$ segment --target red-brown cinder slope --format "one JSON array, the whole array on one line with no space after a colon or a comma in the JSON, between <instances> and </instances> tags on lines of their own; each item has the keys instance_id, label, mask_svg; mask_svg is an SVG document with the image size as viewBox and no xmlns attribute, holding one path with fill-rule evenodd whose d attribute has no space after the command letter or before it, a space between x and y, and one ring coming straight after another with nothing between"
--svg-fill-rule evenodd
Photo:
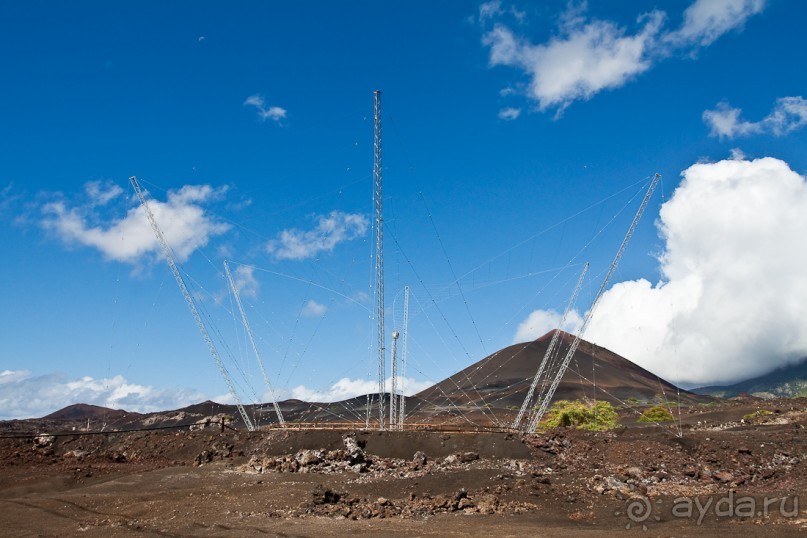
<instances>
[{"instance_id":1,"label":"red-brown cinder slope","mask_svg":"<svg viewBox=\"0 0 807 538\"><path fill-rule=\"evenodd\" d=\"M419 399L444 405L483 406L497 408L520 407L550 343L554 330L531 342L516 344L496 352L416 395ZM678 401L679 393L682 404L711 400L678 388L643 368L607 349L585 341L581 341L555 393L553 400L596 399L619 404L632 397L645 402L662 400ZM575 337L562 331L555 365L562 361ZM553 378L558 369L556 365L550 372L549 379ZM539 383L536 396L542 387Z\"/></svg>"}]
</instances>

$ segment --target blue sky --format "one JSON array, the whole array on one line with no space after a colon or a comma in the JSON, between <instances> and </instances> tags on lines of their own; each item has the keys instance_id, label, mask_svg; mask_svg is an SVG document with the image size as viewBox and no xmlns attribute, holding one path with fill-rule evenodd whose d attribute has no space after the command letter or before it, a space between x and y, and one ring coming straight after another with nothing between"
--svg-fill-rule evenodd
<instances>
[{"instance_id":1,"label":"blue sky","mask_svg":"<svg viewBox=\"0 0 807 538\"><path fill-rule=\"evenodd\" d=\"M403 286L411 286L408 391L438 380L506 345L539 336L556 324L584 261L592 262L591 276L567 328L572 331L585 313L654 172L664 177L586 336L669 379L691 385L738 380L807 355L807 331L802 326L807 290L802 282L807 121L801 28L807 7L792 0L700 0L690 3L445 2L253 3L177 2L4 2L0 7L0 119L0 292L0 416L38 416L79 400L134 410L166 409L209 398L226 399L226 390L138 207L127 177L139 177L245 401L267 396L222 272L225 258L235 271L263 359L281 396L333 399L365 392L375 379L371 343L372 90L383 91L387 328L400 324Z\"/></svg>"}]
</instances>

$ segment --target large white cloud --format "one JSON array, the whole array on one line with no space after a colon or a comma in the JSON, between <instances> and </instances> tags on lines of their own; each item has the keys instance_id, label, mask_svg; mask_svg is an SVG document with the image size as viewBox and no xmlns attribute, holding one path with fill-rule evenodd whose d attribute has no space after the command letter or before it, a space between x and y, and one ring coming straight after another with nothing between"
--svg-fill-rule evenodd
<instances>
[{"instance_id":1,"label":"large white cloud","mask_svg":"<svg viewBox=\"0 0 807 538\"><path fill-rule=\"evenodd\" d=\"M555 107L559 114L574 101L589 99L600 91L618 88L652 67L654 63L678 51L690 53L710 44L725 33L742 27L748 18L762 11L765 5L764 0L696 0L685 10L682 24L674 31L664 31L665 13L656 10L637 17L637 30L633 32L609 20L586 20L585 6L570 4L569 10L561 16L557 34L537 45L524 35L520 35L499 21L483 35L482 43L489 48L489 62L491 66L505 65L519 69L529 78L527 97L536 102L541 111ZM484 23L502 14L499 3L480 9L480 21Z\"/></svg>"},{"instance_id":2,"label":"large white cloud","mask_svg":"<svg viewBox=\"0 0 807 538\"><path fill-rule=\"evenodd\" d=\"M368 220L366 216L359 214L350 214L335 210L327 215L319 215L315 217L317 222L313 229L305 231L297 229L289 229L281 231L275 239L267 242L266 249L278 259L301 260L317 256L320 252L331 252L340 243L358 238L366 233L368 226Z\"/></svg>"},{"instance_id":3,"label":"large white cloud","mask_svg":"<svg viewBox=\"0 0 807 538\"><path fill-rule=\"evenodd\" d=\"M807 234L807 182L786 163L771 157L754 160L731 160L693 165L683 173L684 179L670 200L662 206L658 226L665 245L660 260L662 280L653 285L645 279L617 283L604 294L584 338L609 348L665 378L689 384L729 383L759 375L807 355L807 279L803 278L807 260L804 238Z\"/></svg>"},{"instance_id":4,"label":"large white cloud","mask_svg":"<svg viewBox=\"0 0 807 538\"><path fill-rule=\"evenodd\" d=\"M41 417L73 404L80 403L92 404L114 409L123 409L136 412L152 412L179 408L204 400L204 395L196 391L184 389L162 389L128 382L123 376L119 375L104 379L97 379L87 376L77 379L68 379L65 375L57 373L32 377L30 372L22 370L5 370L0 373L0 419L15 419Z\"/></svg>"},{"instance_id":5,"label":"large white cloud","mask_svg":"<svg viewBox=\"0 0 807 538\"><path fill-rule=\"evenodd\" d=\"M160 246L140 205L130 208L124 217L101 224L96 224L100 219L95 210L98 205L104 205L123 191L118 188L101 188L97 183L89 183L85 189L91 200L89 205L71 207L64 201L51 202L43 206L42 226L54 232L66 243L94 247L110 259L123 262L137 263L145 256L160 253ZM221 196L225 189L215 189L208 185L188 186L168 192L166 202L150 199L149 206L177 260L182 263L197 249L205 246L212 237L226 232L230 227L207 214L202 204Z\"/></svg>"},{"instance_id":6,"label":"large white cloud","mask_svg":"<svg viewBox=\"0 0 807 538\"><path fill-rule=\"evenodd\" d=\"M772 134L776 136L782 136L807 125L807 101L800 96L778 98L771 113L760 121L752 122L740 119L741 109L732 107L726 102L719 103L717 108L705 111L702 118L710 127L710 135L722 138L726 137L731 138L754 134Z\"/></svg>"}]
</instances>

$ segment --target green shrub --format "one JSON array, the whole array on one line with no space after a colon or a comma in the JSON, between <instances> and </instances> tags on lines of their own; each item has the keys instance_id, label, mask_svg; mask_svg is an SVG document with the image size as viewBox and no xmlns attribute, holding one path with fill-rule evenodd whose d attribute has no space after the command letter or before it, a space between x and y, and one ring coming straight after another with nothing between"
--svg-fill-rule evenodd
<instances>
[{"instance_id":1,"label":"green shrub","mask_svg":"<svg viewBox=\"0 0 807 538\"><path fill-rule=\"evenodd\" d=\"M573 401L559 400L553 404L541 425L546 428L559 427L574 427L578 429L597 431L609 430L619 426L619 417L612 405L606 401L600 401L593 403L577 400Z\"/></svg>"},{"instance_id":2,"label":"green shrub","mask_svg":"<svg viewBox=\"0 0 807 538\"><path fill-rule=\"evenodd\" d=\"M773 414L773 412L769 410L765 409L759 409L743 416L743 420L750 421L759 417Z\"/></svg>"},{"instance_id":3,"label":"green shrub","mask_svg":"<svg viewBox=\"0 0 807 538\"><path fill-rule=\"evenodd\" d=\"M646 423L651 422L658 422L673 421L674 418L671 412L663 406L653 406L643 412L638 421Z\"/></svg>"}]
</instances>

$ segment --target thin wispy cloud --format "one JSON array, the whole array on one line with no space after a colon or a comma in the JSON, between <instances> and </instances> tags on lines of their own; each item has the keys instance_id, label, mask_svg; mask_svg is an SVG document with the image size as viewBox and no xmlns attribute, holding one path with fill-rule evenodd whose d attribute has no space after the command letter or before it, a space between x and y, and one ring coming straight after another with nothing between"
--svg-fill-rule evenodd
<instances>
[{"instance_id":1,"label":"thin wispy cloud","mask_svg":"<svg viewBox=\"0 0 807 538\"><path fill-rule=\"evenodd\" d=\"M371 298L369 294L363 291L358 291L354 293L352 298L357 302L365 304L369 303Z\"/></svg>"},{"instance_id":2,"label":"thin wispy cloud","mask_svg":"<svg viewBox=\"0 0 807 538\"><path fill-rule=\"evenodd\" d=\"M756 134L771 134L775 136L783 136L807 125L807 101L800 96L777 98L774 108L770 114L758 122L751 122L741 119L742 109L732 107L726 102L719 103L715 109L704 111L703 120L710 128L710 135L722 138L731 138Z\"/></svg>"},{"instance_id":3,"label":"thin wispy cloud","mask_svg":"<svg viewBox=\"0 0 807 538\"><path fill-rule=\"evenodd\" d=\"M107 203L112 195L118 195L114 189L104 190L92 183L84 188L91 200L89 204L71 204L64 200L59 200L45 204L41 209L42 217L40 223L43 228L51 232L67 246L80 245L94 248L103 254L107 259L134 264L143 262L145 257L159 255L161 248L140 205L128 208L124 217L105 220L95 210L97 205ZM166 202L150 199L149 206L165 237L179 262L184 262L197 249L206 246L212 237L223 234L230 229L230 225L220 222L206 212L202 204L223 196L226 188L215 189L208 185L188 185L176 190L168 191Z\"/></svg>"},{"instance_id":4,"label":"thin wispy cloud","mask_svg":"<svg viewBox=\"0 0 807 538\"><path fill-rule=\"evenodd\" d=\"M287 116L287 110L279 106L267 106L266 102L263 96L259 94L255 94L248 97L243 104L247 106L255 108L259 117L264 121L268 119L280 124Z\"/></svg>"},{"instance_id":5,"label":"thin wispy cloud","mask_svg":"<svg viewBox=\"0 0 807 538\"><path fill-rule=\"evenodd\" d=\"M20 208L21 203L24 199L23 194L17 189L13 183L7 183L0 191L0 218L13 217L14 220L20 219L21 221L26 219L24 210Z\"/></svg>"},{"instance_id":6,"label":"thin wispy cloud","mask_svg":"<svg viewBox=\"0 0 807 538\"><path fill-rule=\"evenodd\" d=\"M259 283L254 275L254 268L250 266L245 266L241 265L236 267L233 272L233 277L234 283L241 297L257 297L259 289Z\"/></svg>"},{"instance_id":7,"label":"thin wispy cloud","mask_svg":"<svg viewBox=\"0 0 807 538\"><path fill-rule=\"evenodd\" d=\"M98 205L105 205L124 193L123 189L119 186L110 182L92 181L85 184L85 192L88 196L93 204Z\"/></svg>"},{"instance_id":8,"label":"thin wispy cloud","mask_svg":"<svg viewBox=\"0 0 807 538\"><path fill-rule=\"evenodd\" d=\"M683 24L679 29L664 36L665 42L684 47L693 45L702 46L708 46L723 35L731 31L742 28L749 17L760 13L765 9L766 0L697 0L685 10Z\"/></svg>"},{"instance_id":9,"label":"thin wispy cloud","mask_svg":"<svg viewBox=\"0 0 807 538\"><path fill-rule=\"evenodd\" d=\"M479 18L480 22L484 22L502 13L502 2L499 0L493 0L488 2L482 3L479 8Z\"/></svg>"},{"instance_id":10,"label":"thin wispy cloud","mask_svg":"<svg viewBox=\"0 0 807 538\"><path fill-rule=\"evenodd\" d=\"M312 299L310 299L305 305L302 310L301 315L305 317L322 317L327 312L327 308L324 304L319 303Z\"/></svg>"},{"instance_id":11,"label":"thin wispy cloud","mask_svg":"<svg viewBox=\"0 0 807 538\"><path fill-rule=\"evenodd\" d=\"M537 104L538 110L556 109L556 118L575 101L587 100L602 91L619 88L653 67L659 61L679 52L690 54L710 44L726 33L743 27L748 18L762 11L765 5L764 0L697 0L686 9L681 26L673 31L664 31L667 14L658 10L638 15L634 31L607 20L587 19L584 4L573 4L560 18L556 34L543 43L536 43L498 21L483 35L482 42L489 50L490 67L507 66L521 71L528 79L525 92L526 97ZM497 10L487 8L487 20L494 21L501 10L500 5Z\"/></svg>"},{"instance_id":12,"label":"thin wispy cloud","mask_svg":"<svg viewBox=\"0 0 807 538\"><path fill-rule=\"evenodd\" d=\"M519 108L508 107L501 109L498 113L498 118L502 120L509 121L517 119L521 113L521 109Z\"/></svg>"},{"instance_id":13,"label":"thin wispy cloud","mask_svg":"<svg viewBox=\"0 0 807 538\"><path fill-rule=\"evenodd\" d=\"M501 0L491 0L480 5L477 18L471 17L468 19L472 22L478 22L483 25L490 20L502 16L507 16L511 17L518 23L523 22L526 16L526 12L519 10L513 5L505 6Z\"/></svg>"},{"instance_id":14,"label":"thin wispy cloud","mask_svg":"<svg viewBox=\"0 0 807 538\"><path fill-rule=\"evenodd\" d=\"M316 224L312 230L289 229L281 231L276 238L267 244L267 251L279 260L302 260L314 257L323 252L331 252L338 244L355 239L362 236L366 233L369 223L366 216L359 214L351 214L334 210L330 214L315 216Z\"/></svg>"}]
</instances>

